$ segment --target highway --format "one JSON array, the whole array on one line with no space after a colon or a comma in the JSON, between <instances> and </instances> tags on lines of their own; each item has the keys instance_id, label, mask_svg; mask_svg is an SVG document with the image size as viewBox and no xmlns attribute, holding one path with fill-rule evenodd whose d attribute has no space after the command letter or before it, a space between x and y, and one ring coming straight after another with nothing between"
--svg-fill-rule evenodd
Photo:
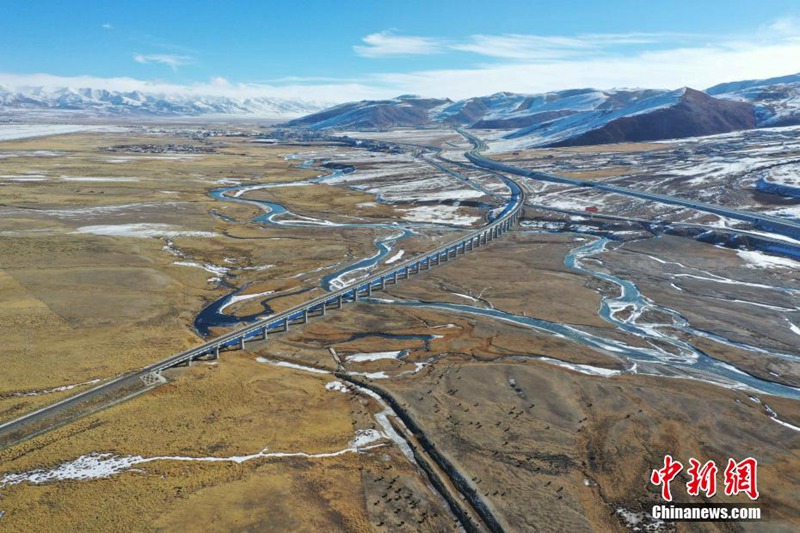
<instances>
[{"instance_id":1,"label":"highway","mask_svg":"<svg viewBox=\"0 0 800 533\"><path fill-rule=\"evenodd\" d=\"M120 389L131 389L141 385L151 385L161 382L160 373L167 369L187 364L202 357L218 358L221 350L228 348L243 349L247 341L267 339L270 334L289 330L292 325L305 323L311 316L324 316L328 310L341 308L343 304L358 301L360 295L370 295L372 291L382 289L388 284L396 284L399 279L404 279L483 246L510 230L519 217L526 200L524 190L512 180L507 179L512 192L511 198L500 214L488 224L465 235L449 242L424 255L420 255L381 270L350 286L325 294L275 315L265 317L252 324L242 327L190 349L176 354L138 370L120 376L110 381L18 418L0 425L0 449L35 435L42 433L85 414L84 406L102 403L101 399ZM71 415L49 423L48 420L58 418L59 413ZM94 410L102 406L95 405Z\"/></svg>"},{"instance_id":2,"label":"highway","mask_svg":"<svg viewBox=\"0 0 800 533\"><path fill-rule=\"evenodd\" d=\"M480 139L462 130L457 130L477 147L464 155L474 164L485 168L538 180L560 183L580 187L591 188L602 191L685 207L726 217L747 222L764 231L800 239L800 222L788 219L761 213L729 208L722 206L679 197L643 191L631 188L608 184L601 182L589 182L521 168L501 163L482 156L479 152L486 146Z\"/></svg>"}]
</instances>

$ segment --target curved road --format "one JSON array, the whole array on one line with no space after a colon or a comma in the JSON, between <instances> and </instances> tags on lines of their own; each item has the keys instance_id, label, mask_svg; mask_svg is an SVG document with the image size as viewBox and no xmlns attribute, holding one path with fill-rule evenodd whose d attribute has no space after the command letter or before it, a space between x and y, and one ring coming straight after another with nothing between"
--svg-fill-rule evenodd
<instances>
[{"instance_id":1,"label":"curved road","mask_svg":"<svg viewBox=\"0 0 800 533\"><path fill-rule=\"evenodd\" d=\"M489 169L522 176L538 180L567 184L577 187L583 187L596 189L612 193L644 199L672 205L676 205L723 216L751 223L760 229L768 232L800 239L800 222L776 216L742 210L733 209L718 205L706 203L684 198L650 192L598 182L589 182L521 168L501 163L483 156L478 152L485 148L485 143L473 135L459 129L459 133L469 139L476 148L464 155L475 165Z\"/></svg>"}]
</instances>

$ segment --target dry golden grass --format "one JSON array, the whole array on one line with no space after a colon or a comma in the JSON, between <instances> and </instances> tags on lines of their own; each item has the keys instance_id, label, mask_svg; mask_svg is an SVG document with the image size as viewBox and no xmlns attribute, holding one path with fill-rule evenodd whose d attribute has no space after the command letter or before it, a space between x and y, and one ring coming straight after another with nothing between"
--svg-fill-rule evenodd
<instances>
[{"instance_id":1,"label":"dry golden grass","mask_svg":"<svg viewBox=\"0 0 800 533\"><path fill-rule=\"evenodd\" d=\"M214 201L207 192L220 185L217 180L233 178L251 183L295 181L318 175L318 171L297 168L283 156L305 148L256 145L236 138L222 139L216 153L193 155L146 154L104 151L107 146L125 144L190 144L206 147L207 143L186 138L133 132L126 134L78 134L0 143L0 171L0 175L43 174L46 181L28 182L1 180L3 216L0 221L0 325L4 330L4 370L0 384L0 420L7 419L58 396L18 397L11 394L64 386L113 375L151 363L200 342L191 329L195 314L207 303L231 290L208 283L213 275L200 268L174 265L179 259L163 250L167 238L131 238L73 233L82 226L150 223L167 224L184 231L214 232L216 237L176 237L168 239L193 262L230 267L238 286L253 284L252 290L285 290L316 282L327 270L295 278L295 274L371 255L375 231L332 228L289 229L260 227L248 221L261 212L257 207ZM333 199L342 213L362 214L355 206L369 197L356 191L320 186L276 189L272 196L299 213L323 211L327 199ZM63 181L60 176L134 178L139 181ZM238 220L232 224L209 215L212 209ZM276 307L288 306L309 296L303 295L274 303ZM103 212L88 212L84 209L104 206L124 208ZM37 150L61 152L56 156L35 155ZM312 191L305 202L299 188ZM269 270L245 269L272 264ZM376 208L372 216L391 214ZM304 244L311 240L317 245L314 249Z\"/></svg>"},{"instance_id":2,"label":"dry golden grass","mask_svg":"<svg viewBox=\"0 0 800 533\"><path fill-rule=\"evenodd\" d=\"M240 463L157 460L107 479L60 482L40 485L20 484L2 489L3 528L8 531L61 530L106 531L110 529L137 530L224 530L267 529L279 531L368 531L371 517L391 515L386 503L366 509L366 501L381 485L369 480L390 472L412 487L414 495L427 501L426 507L438 513L432 523L447 524L447 514L425 485L416 480L416 472L394 447L388 445L371 451L328 458L262 458ZM177 374L176 382L0 453L0 474L52 467L86 454L103 452L117 455L212 457L228 457L254 454L267 447L269 452L329 453L347 448L357 428L375 427L371 414L379 407L370 400L324 389L332 378L258 363L244 352L226 353L218 365L198 364Z\"/></svg>"},{"instance_id":3,"label":"dry golden grass","mask_svg":"<svg viewBox=\"0 0 800 533\"><path fill-rule=\"evenodd\" d=\"M798 527L800 512L795 494L800 438L796 432L773 422L763 408L748 399L746 394L698 382L641 376L593 377L538 363L520 364L475 363L456 365L440 362L430 371L413 378L382 382L410 411L435 443L459 468L510 531L536 530L559 531L622 531L624 522L614 512L619 508L648 511L657 500L657 488L649 484L649 471L662 463L666 453L685 463L693 456L725 465L729 457L757 456L759 463L760 504L768 519L753 526L752 530L790 531ZM778 402L774 407L790 420L800 417L797 402ZM745 502L747 498L716 495L712 502ZM673 481L673 491L678 501L687 501L685 489ZM707 524L708 531L727 531L725 523Z\"/></svg>"}]
</instances>

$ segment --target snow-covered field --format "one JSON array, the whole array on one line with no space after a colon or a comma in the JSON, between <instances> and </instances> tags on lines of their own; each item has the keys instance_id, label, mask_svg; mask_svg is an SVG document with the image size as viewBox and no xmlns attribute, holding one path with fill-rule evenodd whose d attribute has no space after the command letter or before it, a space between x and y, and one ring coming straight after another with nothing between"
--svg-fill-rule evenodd
<instances>
[{"instance_id":1,"label":"snow-covered field","mask_svg":"<svg viewBox=\"0 0 800 533\"><path fill-rule=\"evenodd\" d=\"M404 352L400 351L389 351L385 352L359 353L346 356L346 362L360 362L381 360L388 359L396 359Z\"/></svg>"},{"instance_id":2,"label":"snow-covered field","mask_svg":"<svg viewBox=\"0 0 800 533\"><path fill-rule=\"evenodd\" d=\"M401 203L410 202L431 202L469 200L483 197L484 193L462 181L408 154L389 154L369 152L353 152L336 159L336 162L356 166L356 172L348 173L325 180L326 185L345 185L373 195L385 202Z\"/></svg>"},{"instance_id":3,"label":"snow-covered field","mask_svg":"<svg viewBox=\"0 0 800 533\"><path fill-rule=\"evenodd\" d=\"M774 167L764 171L760 176L764 178L768 181L776 184L796 187L800 187L800 163L792 163L775 167Z\"/></svg>"},{"instance_id":4,"label":"snow-covered field","mask_svg":"<svg viewBox=\"0 0 800 533\"><path fill-rule=\"evenodd\" d=\"M461 213L459 207L447 205L426 205L411 208L406 210L403 215L403 219L411 222L434 223L441 223L460 226L472 226L481 219L481 217L465 215Z\"/></svg>"},{"instance_id":5,"label":"snow-covered field","mask_svg":"<svg viewBox=\"0 0 800 533\"><path fill-rule=\"evenodd\" d=\"M4 124L0 126L0 141L14 140L19 139L57 135L80 132L122 132L127 131L127 128L115 126L83 125L71 124L32 124L28 125L20 124Z\"/></svg>"},{"instance_id":6,"label":"snow-covered field","mask_svg":"<svg viewBox=\"0 0 800 533\"><path fill-rule=\"evenodd\" d=\"M152 223L134 223L130 224L81 226L74 233L91 234L105 236L144 238L155 237L213 237L218 235L213 232L183 230L176 226L168 224Z\"/></svg>"},{"instance_id":7,"label":"snow-covered field","mask_svg":"<svg viewBox=\"0 0 800 533\"><path fill-rule=\"evenodd\" d=\"M800 271L800 262L787 258L770 255L758 251L738 250L737 255L748 263L747 268L765 268L770 269L775 268L792 269L796 271Z\"/></svg>"},{"instance_id":8,"label":"snow-covered field","mask_svg":"<svg viewBox=\"0 0 800 533\"><path fill-rule=\"evenodd\" d=\"M642 146L643 150L622 150L616 145L602 145L589 150L559 149L545 152L523 153L510 160L511 164L549 173L581 179L585 176L622 186L742 209L800 218L800 205L786 202L778 198L756 193L758 181L763 178L775 183L800 185L800 126L754 130L671 141ZM709 223L709 214L631 199L615 199L586 189L566 191L566 187L534 180L523 179L531 191L531 201L551 207L581 209L593 205L599 208L601 213L647 218L663 217L675 221Z\"/></svg>"}]
</instances>

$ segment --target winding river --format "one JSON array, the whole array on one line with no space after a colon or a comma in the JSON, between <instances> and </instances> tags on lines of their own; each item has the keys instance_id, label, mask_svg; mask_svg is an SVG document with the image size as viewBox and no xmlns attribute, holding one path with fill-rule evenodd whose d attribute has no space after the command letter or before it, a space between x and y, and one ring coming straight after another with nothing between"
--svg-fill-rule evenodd
<instances>
[{"instance_id":1,"label":"winding river","mask_svg":"<svg viewBox=\"0 0 800 533\"><path fill-rule=\"evenodd\" d=\"M624 372L674 376L679 375L712 382L731 388L744 388L765 393L800 399L800 389L759 378L741 371L729 364L711 357L676 336L676 331L707 338L757 354L762 353L800 363L800 356L772 352L735 342L717 335L696 329L678 312L658 305L646 298L632 282L593 268L586 259L605 253L612 240L605 236L598 238L592 234L574 233L589 240L565 255L564 265L582 274L606 281L620 288L617 295L602 294L599 316L620 330L646 341L648 346L635 346L620 340L608 338L572 326L509 313L499 310L445 302L398 301L373 298L363 300L377 304L433 308L459 313L485 316L546 332L626 360L631 366ZM344 170L338 169L330 173L300 182L272 184L240 185L214 189L210 194L215 200L255 205L265 212L252 220L258 224L284 227L351 227L387 230L388 234L374 240L376 250L373 255L325 275L321 281L322 288L328 292L346 286L381 262L393 250L397 243L413 234L412 224L405 225L381 223L339 223L295 214L276 202L246 198L245 193L253 190L323 183L342 174ZM247 298L261 298L262 311L245 316L235 316L225 313L225 309L242 298L239 294L247 287L242 287L214 301L200 312L195 321L195 328L205 336L213 326L229 327L252 321L261 316L273 313L268 302L279 295L252 295ZM648 310L670 319L664 323L637 323L638 319ZM306 159L300 168L312 168L317 159ZM524 230L531 233L554 233L546 230ZM509 185L512 195L517 193L512 180ZM304 154L295 154L288 159L296 159ZM595 369L602 375L604 369Z\"/></svg>"},{"instance_id":2,"label":"winding river","mask_svg":"<svg viewBox=\"0 0 800 533\"><path fill-rule=\"evenodd\" d=\"M631 366L624 372L658 375L672 377L681 376L710 382L730 388L744 388L768 394L800 399L800 389L762 379L739 370L731 365L711 357L664 330L679 331L705 337L758 354L763 353L800 363L800 356L771 352L732 341L694 328L676 311L657 305L642 295L635 284L627 280L591 268L582 260L605 252L610 239L577 233L590 241L571 250L565 257L564 264L577 272L604 280L619 287L619 295L602 295L599 316L619 329L649 342L649 347L637 346L584 331L577 327L514 314L491 308L484 308L446 302L427 302L407 300L390 300L375 298L364 300L375 304L430 308L465 314L484 316L549 333L626 360ZM662 324L638 324L637 320L647 309L670 317L670 322ZM616 372L587 366L567 364L563 366L580 366L592 373L609 375ZM550 231L529 231L529 233L554 233ZM543 360L556 364L561 362L544 358Z\"/></svg>"},{"instance_id":3,"label":"winding river","mask_svg":"<svg viewBox=\"0 0 800 533\"><path fill-rule=\"evenodd\" d=\"M324 290L331 291L345 287L367 273L387 257L398 243L414 234L414 227L435 227L439 229L447 229L447 225L419 223L341 223L300 215L292 212L283 205L275 202L252 199L245 196L249 191L273 188L303 186L321 184L345 174L349 169L336 169L331 172L306 180L294 182L227 186L215 189L208 194L217 201L239 203L258 207L263 213L253 218L252 222L267 226L280 227L308 228L313 226L332 228L366 228L385 231L389 234L374 239L375 253L368 257L329 273L321 279L321 285ZM243 299L241 294L247 287L243 286L225 295L206 306L195 318L194 327L201 335L208 336L212 327L229 327L252 322L261 316L273 314L268 302L274 298L286 296L286 294L274 295L261 300L262 311L244 316L235 316L225 312L233 303ZM298 167L306 169L313 168L320 157L313 157L305 160ZM298 153L287 156L287 160L298 160L311 154ZM222 218L224 216L215 211L213 215ZM223 218L228 221L232 221L229 216Z\"/></svg>"}]
</instances>

